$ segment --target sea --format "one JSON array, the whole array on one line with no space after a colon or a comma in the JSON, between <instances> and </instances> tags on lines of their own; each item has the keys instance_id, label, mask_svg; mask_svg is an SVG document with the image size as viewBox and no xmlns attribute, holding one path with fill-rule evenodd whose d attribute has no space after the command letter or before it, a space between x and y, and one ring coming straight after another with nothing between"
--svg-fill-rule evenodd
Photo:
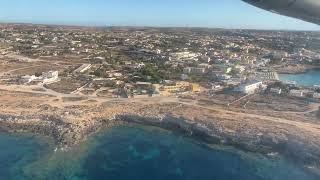
<instances>
[{"instance_id":1,"label":"sea","mask_svg":"<svg viewBox=\"0 0 320 180\"><path fill-rule=\"evenodd\" d=\"M320 86L320 69L313 69L304 73L296 74L281 74L279 75L280 79L281 80L285 82L286 81L295 81L298 85L303 86L312 87L316 85Z\"/></svg>"},{"instance_id":2,"label":"sea","mask_svg":"<svg viewBox=\"0 0 320 180\"><path fill-rule=\"evenodd\" d=\"M279 155L270 156L238 150L231 147L205 144L198 140L176 133L159 128L145 126L135 125L133 126L125 126L106 129L87 139L87 141L78 146L71 149L56 149L52 139L28 134L14 134L0 133L0 180L102 180L106 179L111 180L315 180L320 178L307 171L302 167Z\"/></svg>"}]
</instances>

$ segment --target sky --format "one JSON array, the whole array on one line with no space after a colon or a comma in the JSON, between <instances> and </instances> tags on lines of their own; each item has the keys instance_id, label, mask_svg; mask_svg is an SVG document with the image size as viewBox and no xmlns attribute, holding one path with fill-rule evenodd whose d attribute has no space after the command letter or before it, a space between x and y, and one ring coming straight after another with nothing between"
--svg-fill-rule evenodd
<instances>
[{"instance_id":1,"label":"sky","mask_svg":"<svg viewBox=\"0 0 320 180\"><path fill-rule=\"evenodd\" d=\"M9 22L47 24L74 25L99 26L133 26L194 27L229 28L262 29L306 30L320 30L320 26L275 14L257 8L247 4L239 0L0 0L0 22L5 23Z\"/></svg>"}]
</instances>

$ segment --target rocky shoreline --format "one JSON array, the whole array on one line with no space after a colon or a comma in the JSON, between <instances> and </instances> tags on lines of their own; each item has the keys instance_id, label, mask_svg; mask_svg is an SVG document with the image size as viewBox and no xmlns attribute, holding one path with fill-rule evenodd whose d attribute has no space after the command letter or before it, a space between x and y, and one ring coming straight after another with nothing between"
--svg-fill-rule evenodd
<instances>
[{"instance_id":1,"label":"rocky shoreline","mask_svg":"<svg viewBox=\"0 0 320 180\"><path fill-rule=\"evenodd\" d=\"M161 114L149 116L145 116L140 113L133 113L129 114L121 113L110 119L101 118L96 120L94 124L81 129L71 124L63 122L65 121L54 116L43 117L40 119L26 119L22 117L9 115L0 115L0 125L1 129L10 132L27 132L52 137L59 147L66 149L85 141L87 137L97 132L103 128L109 128L120 125L127 124L136 124L159 127L186 135L197 139L205 143L232 146L242 150L264 154L279 153L297 162L305 165L309 165L313 167L320 167L320 149L309 142L303 137L292 133L282 134L255 132L253 128L249 131L229 131L215 123L220 120L212 120L210 124L206 121L198 119L189 119L171 114Z\"/></svg>"},{"instance_id":2,"label":"rocky shoreline","mask_svg":"<svg viewBox=\"0 0 320 180\"><path fill-rule=\"evenodd\" d=\"M60 147L65 149L73 146L85 141L88 136L97 132L104 127L111 127L116 126L122 124L121 122L112 120L97 120L95 124L88 126L85 128L80 128L74 125L67 123L62 120L52 116L44 117L37 119L27 119L16 116L10 115L0 115L0 131L3 131L11 133L24 133L22 132L32 133L37 135L41 135L49 137L53 139L56 145Z\"/></svg>"},{"instance_id":3,"label":"rocky shoreline","mask_svg":"<svg viewBox=\"0 0 320 180\"><path fill-rule=\"evenodd\" d=\"M290 65L286 66L280 67L275 67L275 71L276 69L277 73L282 74L302 74L307 72L308 71L316 69L320 69L320 66L308 65Z\"/></svg>"},{"instance_id":4,"label":"rocky shoreline","mask_svg":"<svg viewBox=\"0 0 320 180\"><path fill-rule=\"evenodd\" d=\"M122 115L117 118L130 123L136 123L138 124L155 126L163 128L169 130L177 131L186 135L192 137L196 138L206 143L213 144L219 144L223 145L232 146L245 151L260 153L264 154L279 153L285 156L290 159L302 164L311 164L320 167L320 158L320 153L319 149L303 144L297 143L301 140L297 137L290 137L285 141L279 141L279 139L272 139L266 135L258 134L258 136L249 136L240 133L236 135L234 134L227 133L216 127L212 126L211 127L197 122L182 118L178 117L166 116L160 118L152 117L148 118L134 115Z\"/></svg>"}]
</instances>

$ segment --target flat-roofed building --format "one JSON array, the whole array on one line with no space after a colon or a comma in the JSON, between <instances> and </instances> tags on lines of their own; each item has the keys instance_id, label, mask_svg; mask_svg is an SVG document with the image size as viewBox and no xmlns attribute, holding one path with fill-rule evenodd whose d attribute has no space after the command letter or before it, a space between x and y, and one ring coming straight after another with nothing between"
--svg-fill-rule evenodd
<instances>
[{"instance_id":1,"label":"flat-roofed building","mask_svg":"<svg viewBox=\"0 0 320 180\"><path fill-rule=\"evenodd\" d=\"M316 92L313 94L313 98L318 99L320 99L320 93L316 93Z\"/></svg>"},{"instance_id":2,"label":"flat-roofed building","mask_svg":"<svg viewBox=\"0 0 320 180\"><path fill-rule=\"evenodd\" d=\"M75 73L83 73L91 68L93 66L90 64L84 64L82 65L73 72Z\"/></svg>"},{"instance_id":3,"label":"flat-roofed building","mask_svg":"<svg viewBox=\"0 0 320 180\"><path fill-rule=\"evenodd\" d=\"M42 75L43 83L45 84L49 84L59 81L59 72L57 71L50 71L48 72L43 72Z\"/></svg>"},{"instance_id":4,"label":"flat-roofed building","mask_svg":"<svg viewBox=\"0 0 320 180\"><path fill-rule=\"evenodd\" d=\"M292 96L297 97L304 97L304 95L305 95L303 90L290 90L289 94Z\"/></svg>"},{"instance_id":5,"label":"flat-roofed building","mask_svg":"<svg viewBox=\"0 0 320 180\"><path fill-rule=\"evenodd\" d=\"M191 67L186 67L188 68L184 68L183 72L186 74L203 74L207 73L207 68L203 68Z\"/></svg>"},{"instance_id":6,"label":"flat-roofed building","mask_svg":"<svg viewBox=\"0 0 320 180\"><path fill-rule=\"evenodd\" d=\"M282 89L278 88L271 88L270 91L272 93L280 95L282 93Z\"/></svg>"},{"instance_id":7,"label":"flat-roofed building","mask_svg":"<svg viewBox=\"0 0 320 180\"><path fill-rule=\"evenodd\" d=\"M20 80L21 83L26 84L30 83L35 80L40 79L34 75L30 76L31 75L24 75L26 76L22 76Z\"/></svg>"},{"instance_id":8,"label":"flat-roofed building","mask_svg":"<svg viewBox=\"0 0 320 180\"><path fill-rule=\"evenodd\" d=\"M237 90L245 94L253 94L259 90L261 87L262 89L263 84L262 81L253 81L240 85L237 89Z\"/></svg>"}]
</instances>

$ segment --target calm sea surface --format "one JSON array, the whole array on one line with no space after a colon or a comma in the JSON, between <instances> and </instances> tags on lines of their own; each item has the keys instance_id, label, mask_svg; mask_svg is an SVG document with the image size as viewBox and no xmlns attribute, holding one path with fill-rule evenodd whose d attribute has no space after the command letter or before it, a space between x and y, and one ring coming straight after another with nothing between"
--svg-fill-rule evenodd
<instances>
[{"instance_id":1,"label":"calm sea surface","mask_svg":"<svg viewBox=\"0 0 320 180\"><path fill-rule=\"evenodd\" d=\"M320 85L320 69L316 69L308 71L306 73L298 74L281 74L279 75L281 80L284 81L296 81L298 85L307 86L309 86Z\"/></svg>"},{"instance_id":2,"label":"calm sea surface","mask_svg":"<svg viewBox=\"0 0 320 180\"><path fill-rule=\"evenodd\" d=\"M270 159L262 155L244 152L228 147L209 147L193 140L161 129L141 126L133 127L120 127L107 130L89 139L87 143L83 144L71 151L65 152L60 150L54 152L55 148L49 139L27 136L29 135L12 135L0 134L0 179L36 179L57 180L55 179L70 180L99 180L103 179L114 180L185 180L282 180L290 179L291 180L316 180L316 177L306 172L301 168L280 157Z\"/></svg>"}]
</instances>

